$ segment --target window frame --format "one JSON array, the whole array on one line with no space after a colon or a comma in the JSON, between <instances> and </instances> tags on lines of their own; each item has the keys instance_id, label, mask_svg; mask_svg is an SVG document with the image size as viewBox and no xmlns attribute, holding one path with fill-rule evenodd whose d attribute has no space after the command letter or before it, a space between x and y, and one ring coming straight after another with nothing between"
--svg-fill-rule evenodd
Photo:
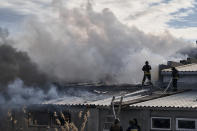
<instances>
[{"instance_id":1,"label":"window frame","mask_svg":"<svg viewBox=\"0 0 197 131\"><path fill-rule=\"evenodd\" d=\"M32 118L29 114L29 113L33 114L31 113L33 112L28 112L28 127L42 127L43 128L50 127L51 123L50 116L47 118L49 118L49 122L46 126L46 124L41 125L39 124L34 124ZM39 114L45 113L47 112L39 111L35 112L37 113L41 113ZM30 120L31 120L31 121L30 122Z\"/></svg>"},{"instance_id":2,"label":"window frame","mask_svg":"<svg viewBox=\"0 0 197 131\"><path fill-rule=\"evenodd\" d=\"M195 131L193 130L197 131L197 118L176 118L176 130L185 131ZM186 120L191 121L195 121L195 129L191 129L181 128L178 127L178 121L181 120Z\"/></svg>"},{"instance_id":3,"label":"window frame","mask_svg":"<svg viewBox=\"0 0 197 131\"><path fill-rule=\"evenodd\" d=\"M171 118L172 117L151 117L151 126L151 130L171 130L172 126L171 125L172 125L171 121L172 123ZM169 119L170 120L170 128L154 128L153 125L153 121L152 121L154 118L161 119Z\"/></svg>"}]
</instances>

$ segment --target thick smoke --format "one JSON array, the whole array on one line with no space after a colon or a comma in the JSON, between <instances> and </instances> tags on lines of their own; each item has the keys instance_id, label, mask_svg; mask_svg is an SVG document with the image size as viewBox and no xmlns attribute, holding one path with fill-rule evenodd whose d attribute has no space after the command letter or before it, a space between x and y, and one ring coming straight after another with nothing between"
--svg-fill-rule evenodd
<instances>
[{"instance_id":1,"label":"thick smoke","mask_svg":"<svg viewBox=\"0 0 197 131\"><path fill-rule=\"evenodd\" d=\"M59 103L59 101L63 101L64 99L64 103L71 104L76 103L78 104L82 102L100 99L105 97L107 97L102 94L96 94L85 90L70 88L66 90L59 92L56 86L52 85L53 84L48 85L48 90L44 91L42 88L38 88L34 86L26 86L22 80L20 79L16 79L16 80L12 82L9 84L8 85L5 91L1 92L0 93L0 107L3 108L15 108L20 107L25 105L26 106L34 104L39 104L43 103L46 104L55 103L53 102Z\"/></svg>"},{"instance_id":2,"label":"thick smoke","mask_svg":"<svg viewBox=\"0 0 197 131\"><path fill-rule=\"evenodd\" d=\"M15 42L8 38L9 34L7 29L0 28L0 107L4 107L5 108L10 107L14 107L17 105L29 104L38 103L44 100L44 96L48 97L49 98L53 96L55 97L54 93L51 92L55 92L54 88L48 87L46 88L49 88L47 94L45 92L43 87L46 87L46 84L48 80L45 74L43 73L38 69L36 64L31 61L27 53L25 52L19 51L14 48L11 45ZM31 85L32 87L29 86Z\"/></svg>"},{"instance_id":3,"label":"thick smoke","mask_svg":"<svg viewBox=\"0 0 197 131\"><path fill-rule=\"evenodd\" d=\"M16 79L16 80L9 84L8 85L5 91L0 94L0 105L4 105L6 107L13 107L23 105L34 104L38 104L45 100L50 99L60 98L59 97L59 95L56 90L56 87L52 86L53 85L49 86L49 90L48 91L44 91L40 88L35 88L35 86L28 86L24 85L23 81L19 79Z\"/></svg>"},{"instance_id":4,"label":"thick smoke","mask_svg":"<svg viewBox=\"0 0 197 131\"><path fill-rule=\"evenodd\" d=\"M0 104L6 104L11 105L14 103L18 104L39 103L47 99L52 99L62 97L62 95L57 93L56 89L48 85L48 91L44 91L40 88L36 88L38 83L47 83L49 79L52 80L62 82L92 82L109 80L109 81L121 83L131 83L140 82L143 74L141 70L145 60L148 60L153 68L153 76L156 77L156 67L160 64L165 62L168 60L174 60L182 58L176 52L190 45L185 43L183 40L176 39L167 32L159 36L155 36L150 34L146 34L134 27L129 27L121 23L109 9L105 9L101 12L95 12L89 3L86 9L84 8L67 9L54 1L52 5L53 8L51 14L57 14L53 17L45 16L40 22L36 17L27 19L24 25L24 30L20 36L15 36L16 40L11 41L7 39L8 31L0 28L0 83L2 84L1 89L6 88L5 92L1 92L0 97ZM70 97L69 93L63 95L66 95ZM12 80L14 83L9 84ZM8 86L4 86L4 84L8 84ZM76 98L80 98L83 96L79 96Z\"/></svg>"},{"instance_id":5,"label":"thick smoke","mask_svg":"<svg viewBox=\"0 0 197 131\"><path fill-rule=\"evenodd\" d=\"M35 85L39 84L40 85L44 85L46 82L47 77L39 70L38 69L36 64L31 61L27 53L26 52L18 51L14 48L11 46L14 42L8 38L9 34L7 29L0 28L0 75L0 85L6 85L17 78L19 78L24 81L25 84L28 85Z\"/></svg>"},{"instance_id":6,"label":"thick smoke","mask_svg":"<svg viewBox=\"0 0 197 131\"><path fill-rule=\"evenodd\" d=\"M191 58L196 58L197 60L197 48L195 47L187 47L189 48L181 49L182 50L178 51L179 53Z\"/></svg>"},{"instance_id":7,"label":"thick smoke","mask_svg":"<svg viewBox=\"0 0 197 131\"><path fill-rule=\"evenodd\" d=\"M134 27L129 27L120 22L108 8L99 13L93 10L89 3L88 8L82 8L68 9L58 4L54 4L53 14L58 14L58 17L47 18L42 22L35 18L27 20L25 27L26 31L23 37L19 39L19 44L15 45L18 48L28 52L33 61L34 61L38 64L39 68L51 77L56 78L60 81L71 82L93 81L112 80L121 83L129 83L140 82L143 74L141 70L145 60L148 60L153 67L153 73L156 78L156 68L158 64L166 62L168 60L177 59L175 52L189 45L183 41L175 38L167 32L158 36L143 33Z\"/></svg>"},{"instance_id":8,"label":"thick smoke","mask_svg":"<svg viewBox=\"0 0 197 131\"><path fill-rule=\"evenodd\" d=\"M19 78L23 80L26 85L39 84L43 84L46 82L46 78L45 75L38 70L36 64L32 62L31 61L27 54L27 53L19 51L18 51L9 45L7 44L4 44L0 45L0 84L6 85L7 84L12 81L13 81L17 78Z\"/></svg>"}]
</instances>

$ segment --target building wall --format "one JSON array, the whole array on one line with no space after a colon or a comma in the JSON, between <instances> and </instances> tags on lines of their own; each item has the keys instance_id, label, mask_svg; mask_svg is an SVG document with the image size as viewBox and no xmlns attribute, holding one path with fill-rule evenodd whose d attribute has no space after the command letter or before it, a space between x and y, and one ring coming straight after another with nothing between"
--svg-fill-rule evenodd
<instances>
[{"instance_id":1,"label":"building wall","mask_svg":"<svg viewBox=\"0 0 197 131\"><path fill-rule=\"evenodd\" d=\"M192 111L188 110L184 111L179 110L175 111L177 110L165 110L167 111L163 110L164 111L160 110L150 110L150 115L149 122L151 118L152 117L171 117L171 122L172 126L171 126L173 131L176 131L176 118L196 118L197 120L197 115L196 111Z\"/></svg>"},{"instance_id":2,"label":"building wall","mask_svg":"<svg viewBox=\"0 0 197 131\"><path fill-rule=\"evenodd\" d=\"M196 118L197 120L197 115L196 111L186 110L166 110L152 109L148 109L143 108L139 109L125 109L121 111L120 117L120 121L121 125L123 128L123 130L126 130L128 128L129 124L129 120L136 118L141 128L141 131L155 131L155 130L151 130L151 117L170 117L171 119L171 131L176 131L176 118ZM98 115L99 120L98 123L99 123L98 127L98 131L103 131L104 124L105 120L105 116L110 114L111 112L111 110L104 109L100 109L99 112L99 117ZM94 120L97 121L95 116ZM161 130L156 130L158 131L163 131ZM95 131L96 129L96 128L94 129ZM90 128L92 129L94 128Z\"/></svg>"},{"instance_id":3,"label":"building wall","mask_svg":"<svg viewBox=\"0 0 197 131\"><path fill-rule=\"evenodd\" d=\"M89 109L90 113L90 117L88 118L87 127L87 131L99 131L99 110L95 108L91 109Z\"/></svg>"},{"instance_id":4,"label":"building wall","mask_svg":"<svg viewBox=\"0 0 197 131\"><path fill-rule=\"evenodd\" d=\"M195 88L197 83L197 74L187 74L189 75L185 74L180 74L180 78L179 78L177 83L178 87L183 88L188 88L186 89L191 88ZM169 75L167 74L163 75L165 74L162 75L163 80L162 81L163 85L166 85L164 86L168 85L169 82L171 78L172 78L170 74Z\"/></svg>"},{"instance_id":5,"label":"building wall","mask_svg":"<svg viewBox=\"0 0 197 131\"><path fill-rule=\"evenodd\" d=\"M28 123L26 115L22 110L23 109L13 109L15 110L7 109L0 109L0 130L3 131L27 131L25 130L30 131L35 131L35 129L29 129L28 127Z\"/></svg>"},{"instance_id":6,"label":"building wall","mask_svg":"<svg viewBox=\"0 0 197 131\"><path fill-rule=\"evenodd\" d=\"M176 118L193 118L197 119L197 114L195 110L189 110L191 109L186 110L176 109L178 110L168 109L170 110L165 109L151 108L153 109L147 108L142 108L144 107L137 109L129 109L129 108L121 110L120 119L121 124L124 130L128 129L129 124L129 120L136 118L137 119L142 131L151 131L151 117L170 117L171 119L171 129L172 131L176 131ZM78 127L82 126L83 117L79 118L78 116L80 111L85 111L83 112L89 111L90 115L86 124L86 126L85 131L102 131L103 129L106 115L112 114L111 110L110 109L86 108L82 108L76 107L76 108L69 109L72 110L72 122ZM15 123L7 116L7 112L1 113L0 122L1 122L0 127L1 130L8 131L16 131L14 130L21 131L55 131L55 128L49 128L36 126L31 128L28 124L25 113L20 110L14 112L11 118L18 121Z\"/></svg>"},{"instance_id":7,"label":"building wall","mask_svg":"<svg viewBox=\"0 0 197 131\"><path fill-rule=\"evenodd\" d=\"M120 118L120 123L123 128L124 131L129 127L129 120L131 120L135 118L138 120L139 124L142 129L142 131L149 131L150 127L149 128L150 124L148 120L147 122L147 118L149 118L150 114L149 110L143 110L137 109L125 110L125 109L121 111ZM100 110L99 113L99 131L103 131L104 124L105 120L105 116L111 114L112 114L111 110L108 110L104 109L106 110Z\"/></svg>"},{"instance_id":8,"label":"building wall","mask_svg":"<svg viewBox=\"0 0 197 131\"><path fill-rule=\"evenodd\" d=\"M143 131L150 131L148 130L149 128L149 121L147 121L147 117L148 119L150 115L150 112L148 110L132 109L130 110L123 110L121 113L120 119L121 121L121 125L122 125L124 130L126 130L129 126L129 120L131 120L135 118L137 119L138 123L142 130Z\"/></svg>"},{"instance_id":9,"label":"building wall","mask_svg":"<svg viewBox=\"0 0 197 131\"><path fill-rule=\"evenodd\" d=\"M192 111L188 109L189 110L167 110L149 109L133 109L129 110L126 110L121 112L121 123L125 131L128 126L128 121L131 119L136 118L138 120L138 124L140 125L142 131L155 131L155 130L151 130L151 117L170 117L171 119L171 131L176 131L176 118L193 118L197 119L197 115L196 111ZM163 131L161 130L156 130L158 131Z\"/></svg>"},{"instance_id":10,"label":"building wall","mask_svg":"<svg viewBox=\"0 0 197 131\"><path fill-rule=\"evenodd\" d=\"M28 123L29 118L28 115L29 112L27 110L27 113L24 113L22 109L12 109L14 110L10 111L11 113L10 117L8 114L9 114L7 110L4 110L4 111L0 109L0 131L43 131L63 131L57 126L59 125L55 126L50 124L45 126L35 125L31 125L29 121ZM87 112L89 112L89 117L87 118L87 122L85 127L85 131L100 131L98 130L99 128L99 110L95 108L89 108L81 107L83 108L77 107L63 107L65 106L60 107L56 106L58 107L54 107L50 110L51 107L45 107L36 109L35 111L38 112L43 111L43 108L45 109L46 108L53 112L53 110L57 112L66 110L67 111L69 110L71 114L71 122L73 122L79 130L80 130L84 121L84 117ZM47 117L43 119L46 119L50 122L52 120ZM82 113L80 118L79 114L80 112Z\"/></svg>"},{"instance_id":11,"label":"building wall","mask_svg":"<svg viewBox=\"0 0 197 131\"><path fill-rule=\"evenodd\" d=\"M178 80L179 83L197 83L197 75L183 75L185 76L181 76ZM163 82L168 83L172 77L169 75L164 75L163 80Z\"/></svg>"}]
</instances>

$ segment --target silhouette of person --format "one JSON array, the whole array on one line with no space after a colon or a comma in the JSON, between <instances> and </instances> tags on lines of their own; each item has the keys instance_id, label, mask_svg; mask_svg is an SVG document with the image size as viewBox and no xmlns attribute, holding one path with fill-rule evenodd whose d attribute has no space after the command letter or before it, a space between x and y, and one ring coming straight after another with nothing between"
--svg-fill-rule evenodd
<instances>
[{"instance_id":1,"label":"silhouette of person","mask_svg":"<svg viewBox=\"0 0 197 131\"><path fill-rule=\"evenodd\" d=\"M115 119L114 124L111 126L110 131L123 131L123 129L121 125L120 124L120 120L119 119Z\"/></svg>"},{"instance_id":2,"label":"silhouette of person","mask_svg":"<svg viewBox=\"0 0 197 131\"><path fill-rule=\"evenodd\" d=\"M129 122L129 126L126 131L138 131L138 129L136 125L135 126L135 121L134 120L130 120Z\"/></svg>"},{"instance_id":3,"label":"silhouette of person","mask_svg":"<svg viewBox=\"0 0 197 131\"><path fill-rule=\"evenodd\" d=\"M177 91L177 82L179 78L179 74L177 69L174 67L170 68L172 69L172 81L173 87L173 91Z\"/></svg>"},{"instance_id":4,"label":"silhouette of person","mask_svg":"<svg viewBox=\"0 0 197 131\"><path fill-rule=\"evenodd\" d=\"M144 66L143 66L142 70L144 73L143 79L142 82L142 86L144 86L144 82L146 81L146 78L148 78L150 84L152 84L151 79L151 74L150 69L151 71L151 66L150 66L148 61L146 61Z\"/></svg>"},{"instance_id":5,"label":"silhouette of person","mask_svg":"<svg viewBox=\"0 0 197 131\"><path fill-rule=\"evenodd\" d=\"M136 118L132 119L134 120L134 125L137 127L138 131L141 131L141 128L138 124L138 122Z\"/></svg>"}]
</instances>

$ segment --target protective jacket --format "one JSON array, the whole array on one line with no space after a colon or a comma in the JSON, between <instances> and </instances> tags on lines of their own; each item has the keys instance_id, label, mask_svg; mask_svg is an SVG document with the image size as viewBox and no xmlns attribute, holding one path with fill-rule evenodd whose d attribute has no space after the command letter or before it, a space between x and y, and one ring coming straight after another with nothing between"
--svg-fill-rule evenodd
<instances>
[{"instance_id":1,"label":"protective jacket","mask_svg":"<svg viewBox=\"0 0 197 131\"><path fill-rule=\"evenodd\" d=\"M175 69L173 69L172 72L172 78L174 79L178 79L179 78L179 74L177 70Z\"/></svg>"},{"instance_id":2,"label":"protective jacket","mask_svg":"<svg viewBox=\"0 0 197 131\"><path fill-rule=\"evenodd\" d=\"M123 131L123 128L119 125L112 125L110 129L110 131Z\"/></svg>"},{"instance_id":3,"label":"protective jacket","mask_svg":"<svg viewBox=\"0 0 197 131\"><path fill-rule=\"evenodd\" d=\"M143 70L145 75L149 75L150 74L151 66L149 65L144 65L142 69L142 72Z\"/></svg>"},{"instance_id":4,"label":"protective jacket","mask_svg":"<svg viewBox=\"0 0 197 131\"><path fill-rule=\"evenodd\" d=\"M139 131L138 127L134 125L133 125L129 127L128 128L126 131Z\"/></svg>"}]
</instances>

